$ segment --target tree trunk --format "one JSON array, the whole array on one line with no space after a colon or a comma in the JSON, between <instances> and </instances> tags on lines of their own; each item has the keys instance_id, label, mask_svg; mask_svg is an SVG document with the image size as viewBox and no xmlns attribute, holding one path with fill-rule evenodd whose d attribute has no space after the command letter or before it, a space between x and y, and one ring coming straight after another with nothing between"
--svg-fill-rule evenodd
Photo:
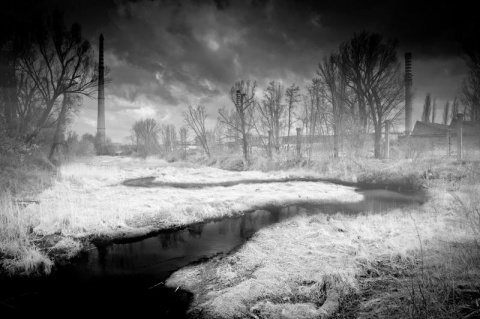
<instances>
[{"instance_id":1,"label":"tree trunk","mask_svg":"<svg viewBox=\"0 0 480 319\"><path fill-rule=\"evenodd\" d=\"M381 150L381 144L382 128L381 123L377 123L379 124L375 125L375 129L374 148L374 157L376 158L380 158L382 157Z\"/></svg>"},{"instance_id":2,"label":"tree trunk","mask_svg":"<svg viewBox=\"0 0 480 319\"><path fill-rule=\"evenodd\" d=\"M243 130L242 134L243 138L243 149L244 157L247 163L249 162L248 150L248 146L247 135Z\"/></svg>"},{"instance_id":3,"label":"tree trunk","mask_svg":"<svg viewBox=\"0 0 480 319\"><path fill-rule=\"evenodd\" d=\"M202 138L202 141L203 147L207 156L210 158L211 154L210 156L210 151L208 146L207 139L206 135L205 134Z\"/></svg>"},{"instance_id":4,"label":"tree trunk","mask_svg":"<svg viewBox=\"0 0 480 319\"><path fill-rule=\"evenodd\" d=\"M339 138L338 129L336 124L334 124L333 127L334 134L333 138L334 150L334 158L338 158L339 156Z\"/></svg>"},{"instance_id":5,"label":"tree trunk","mask_svg":"<svg viewBox=\"0 0 480 319\"><path fill-rule=\"evenodd\" d=\"M245 128L245 117L244 113L242 113L240 114L241 118L242 131L243 147L243 154L244 158L247 163L249 162L248 153L248 145L247 136Z\"/></svg>"},{"instance_id":6,"label":"tree trunk","mask_svg":"<svg viewBox=\"0 0 480 319\"><path fill-rule=\"evenodd\" d=\"M279 137L280 130L280 126L277 122L277 126L276 126L274 139L276 152L279 153L280 149L280 135Z\"/></svg>"},{"instance_id":7,"label":"tree trunk","mask_svg":"<svg viewBox=\"0 0 480 319\"><path fill-rule=\"evenodd\" d=\"M0 72L2 72L0 86L4 100L4 114L6 127L8 136L12 137L15 133L16 129L15 116L17 108L16 80L15 71L15 67L13 63L7 59L2 59Z\"/></svg>"},{"instance_id":8,"label":"tree trunk","mask_svg":"<svg viewBox=\"0 0 480 319\"><path fill-rule=\"evenodd\" d=\"M67 103L67 99L65 95L64 97L60 113L58 119L57 124L49 154L48 158L51 160L53 159L53 156L56 149L62 142L62 132L63 134L66 119Z\"/></svg>"},{"instance_id":9,"label":"tree trunk","mask_svg":"<svg viewBox=\"0 0 480 319\"><path fill-rule=\"evenodd\" d=\"M36 138L44 127L49 116L50 112L53 107L55 103L56 97L55 99L49 100L47 104L46 108L43 112L38 122L36 123L35 128L30 134L28 134L25 140L26 143L29 144L33 143Z\"/></svg>"},{"instance_id":10,"label":"tree trunk","mask_svg":"<svg viewBox=\"0 0 480 319\"><path fill-rule=\"evenodd\" d=\"M291 107L289 107L288 112L288 120L287 137L287 155L289 151L290 141L290 137L291 121Z\"/></svg>"}]
</instances>

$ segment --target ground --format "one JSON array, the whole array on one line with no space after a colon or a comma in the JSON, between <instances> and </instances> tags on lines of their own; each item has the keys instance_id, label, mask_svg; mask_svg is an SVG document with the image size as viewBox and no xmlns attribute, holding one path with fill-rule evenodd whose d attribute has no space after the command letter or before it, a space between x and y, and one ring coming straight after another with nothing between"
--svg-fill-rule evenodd
<instances>
[{"instance_id":1,"label":"ground","mask_svg":"<svg viewBox=\"0 0 480 319\"><path fill-rule=\"evenodd\" d=\"M37 203L30 203L24 210L4 199L3 226L0 250L3 267L13 273L31 273L50 270L54 256L68 257L77 254L86 240L142 236L158 229L175 227L241 213L265 206L281 206L292 202L341 201L357 202L363 198L350 187L324 183L295 182L260 184L242 184L225 188L220 186L203 189L160 187L166 183L213 183L246 180L282 180L301 177L320 177L379 185L393 185L397 188L428 188L428 201L423 206L352 216L305 212L292 219L261 230L240 249L225 257L219 257L179 270L169 278L167 285L192 291L196 295L190 311L192 316L222 318L314 318L332 316L338 318L426 318L478 317L480 312L479 234L480 230L478 164L447 161L339 161L280 171L261 172L257 171L232 172L186 163L169 164L161 160L143 160L127 158L98 157L63 165L53 186L36 197ZM134 187L123 185L124 181L148 176L155 187ZM32 244L32 239L38 240L37 245Z\"/></svg>"},{"instance_id":2,"label":"ground","mask_svg":"<svg viewBox=\"0 0 480 319\"><path fill-rule=\"evenodd\" d=\"M63 255L72 256L79 251L84 240L108 240L140 237L161 229L173 228L213 219L236 215L264 207L281 206L297 202L307 203L324 202L359 201L363 198L351 188L330 183L298 182L285 183L285 179L305 176L301 173L274 172L268 173L254 171L232 172L210 167L189 167L194 165L171 166L162 160L146 160L112 157L98 157L64 165L59 170L59 176L52 186L37 196L34 202L22 209L14 205L5 205L10 213L4 216L12 221L21 214L21 223L14 222L8 223L13 227L3 232L12 234L2 242L2 251L5 255L14 257L4 259L3 264L10 272L35 271L31 266L22 267L43 255L34 247L25 245L18 247L18 237L22 237L24 241L36 240L42 248L57 256L60 251ZM228 187L211 187L200 189L161 187L162 183L176 182L178 184L235 182L246 180L250 182L268 180L273 182L266 184L240 184ZM122 184L127 181L151 176L157 187L132 187ZM45 267L51 267L50 263L42 259ZM276 184L275 180L283 181Z\"/></svg>"},{"instance_id":3,"label":"ground","mask_svg":"<svg viewBox=\"0 0 480 319\"><path fill-rule=\"evenodd\" d=\"M192 314L201 314L207 318L316 318L349 313L353 318L401 318L410 317L414 311L435 313L434 317L453 318L457 310L451 300L436 300L441 297L439 286L452 284L449 290L459 292L460 285L476 292L476 298L480 297L477 286L480 281L480 273L475 265L478 260L478 246L471 260L465 258L465 244L471 242L471 231L446 202L445 206L412 208L407 210L395 210L381 214L367 214L359 216L325 215L321 213L315 216L300 215L286 222L261 231L237 252L225 258L216 259L179 270L168 279L167 285L174 287L179 286L195 293L195 301L191 309ZM330 296L339 296L343 303L326 310L323 303ZM430 202L439 205L447 194L442 192L432 192ZM451 248L454 242L458 244L457 250ZM449 210L442 213L437 210ZM471 311L478 311L478 306Z\"/></svg>"}]
</instances>

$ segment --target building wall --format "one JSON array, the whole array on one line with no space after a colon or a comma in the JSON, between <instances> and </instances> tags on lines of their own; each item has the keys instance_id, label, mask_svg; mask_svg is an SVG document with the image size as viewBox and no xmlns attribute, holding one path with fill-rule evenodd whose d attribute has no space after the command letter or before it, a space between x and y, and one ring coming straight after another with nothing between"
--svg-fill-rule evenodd
<instances>
[{"instance_id":1,"label":"building wall","mask_svg":"<svg viewBox=\"0 0 480 319\"><path fill-rule=\"evenodd\" d=\"M450 150L450 155L454 157L457 153L457 137L455 133L452 133L449 141L446 134L444 136L434 135L412 135L408 138L402 137L399 138L399 148L405 152L410 151L417 154L433 157L447 156L449 148ZM464 135L462 140L463 146L463 152L466 158L480 158L480 135Z\"/></svg>"}]
</instances>

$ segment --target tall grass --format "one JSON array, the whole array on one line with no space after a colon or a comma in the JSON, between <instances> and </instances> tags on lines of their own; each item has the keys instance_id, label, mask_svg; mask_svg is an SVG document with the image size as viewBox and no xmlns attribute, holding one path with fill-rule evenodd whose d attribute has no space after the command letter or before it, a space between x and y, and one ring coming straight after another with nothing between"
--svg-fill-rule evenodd
<instances>
[{"instance_id":1,"label":"tall grass","mask_svg":"<svg viewBox=\"0 0 480 319\"><path fill-rule=\"evenodd\" d=\"M73 162L60 166L59 171L59 181L64 180L75 181L80 182L88 180L111 181L115 181L123 177L122 173L119 167L111 164L103 165L99 166L86 163L78 163Z\"/></svg>"},{"instance_id":2,"label":"tall grass","mask_svg":"<svg viewBox=\"0 0 480 319\"><path fill-rule=\"evenodd\" d=\"M29 215L23 212L19 205L15 204L9 192L5 192L0 195L0 257L2 257L0 263L5 271L10 274L15 274L19 273L28 275L40 273L50 273L53 264L51 260L34 245L31 235L33 226Z\"/></svg>"},{"instance_id":3,"label":"tall grass","mask_svg":"<svg viewBox=\"0 0 480 319\"><path fill-rule=\"evenodd\" d=\"M437 189L444 188L443 198L435 197L431 202L436 215L446 217L456 224L454 228L445 229L445 233L449 235L437 242L438 248L420 252L421 264L412 275L409 285L403 285L403 290L408 297L404 303L404 309L403 316L407 318L480 318L480 307L477 302L480 298L480 244L480 186L478 176L478 163L467 163L456 166L457 172L453 179L450 174L442 174L443 168L433 168L432 176L439 178L433 181L433 187Z\"/></svg>"},{"instance_id":4,"label":"tall grass","mask_svg":"<svg viewBox=\"0 0 480 319\"><path fill-rule=\"evenodd\" d=\"M263 318L319 318L326 315L327 309L331 316L331 307L335 300L326 301L332 296L336 296L338 307L338 299L350 294L360 292L358 278L364 273L370 276L390 278L393 270L401 273L401 269L414 266L416 262L416 253L419 248L415 224L407 213L396 210L385 214L371 214L359 216L347 216L339 214L332 216L325 215L320 212L313 216L303 214L277 225L261 230L235 254L179 270L168 280L167 285L174 287L181 286L195 293L197 297L194 303L193 313L203 313L206 317L227 318L255 316ZM429 239L444 226L443 218L431 223L432 213L417 215L416 224L427 232Z\"/></svg>"},{"instance_id":5,"label":"tall grass","mask_svg":"<svg viewBox=\"0 0 480 319\"><path fill-rule=\"evenodd\" d=\"M474 236L476 245L480 250L480 185L476 185L468 188L461 194L456 193L452 194L453 197L463 213L465 218L465 221L472 232Z\"/></svg>"},{"instance_id":6,"label":"tall grass","mask_svg":"<svg viewBox=\"0 0 480 319\"><path fill-rule=\"evenodd\" d=\"M196 296L191 313L222 318L238 317L287 318L312 318L324 315L320 306L326 304L326 296L331 292L322 288L326 282L345 294L340 296L340 308L335 318L476 318L480 316L480 252L478 240L480 202L479 178L465 173L472 170L472 165L435 160L420 163L413 161L386 163L376 161L360 163L364 172L371 172L377 179L383 175L414 174L419 177L428 170L429 200L424 206L409 210L352 217L343 215L309 217L301 216L277 226L262 230L239 251L228 257L215 259L204 264L185 268L175 273L166 283L171 286L181 286L194 292ZM302 295L310 286L315 288L317 295Z\"/></svg>"}]
</instances>

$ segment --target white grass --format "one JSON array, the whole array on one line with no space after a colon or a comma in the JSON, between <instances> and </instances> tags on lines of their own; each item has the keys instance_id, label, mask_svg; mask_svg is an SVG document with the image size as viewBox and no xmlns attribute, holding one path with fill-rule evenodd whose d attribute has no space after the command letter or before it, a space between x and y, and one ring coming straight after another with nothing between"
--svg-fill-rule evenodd
<instances>
[{"instance_id":1,"label":"white grass","mask_svg":"<svg viewBox=\"0 0 480 319\"><path fill-rule=\"evenodd\" d=\"M61 167L59 180L53 186L39 196L40 204L29 206L26 210L31 218L30 222L36 234L43 235L58 233L67 236L79 238L89 236L121 237L142 235L157 229L179 226L214 218L229 216L268 205L283 205L296 201L320 202L327 201L360 201L363 197L351 188L319 183L279 183L240 185L229 187L213 187L201 189L179 189L167 187L148 188L122 186L121 182L127 179L149 176L154 176L163 181L191 183L203 183L249 179L267 179L284 178L287 173L232 172L211 168L181 168L166 166L160 161L143 161L121 158L112 158L104 159L100 157L93 162L73 163Z\"/></svg>"},{"instance_id":2,"label":"white grass","mask_svg":"<svg viewBox=\"0 0 480 319\"><path fill-rule=\"evenodd\" d=\"M33 274L39 272L44 272L49 273L53 264L50 259L40 252L33 244L30 239L29 229L31 225L29 216L22 211L18 205L14 204L12 199L8 192L0 195L0 254L9 258L3 258L0 262L1 266L10 274L22 273L27 274Z\"/></svg>"},{"instance_id":3,"label":"white grass","mask_svg":"<svg viewBox=\"0 0 480 319\"><path fill-rule=\"evenodd\" d=\"M317 305L328 295L328 290L321 292L324 284L331 288L330 295L335 290L343 295L349 292L359 290L357 276L366 269L376 270L375 264L380 261L400 268L402 264L416 265L421 245L425 249L437 251L444 240L464 240L471 237L467 228L458 226L457 219L448 214L438 214L428 206L425 209L408 211L395 210L385 214L374 214L355 216L345 216L338 214L332 217L321 214L312 217L304 215L260 231L236 253L223 259L215 259L202 264L184 268L174 273L167 281L167 285L171 287L180 286L196 294L192 312L198 311L207 316L218 318L253 317L270 318L317 318L322 316L323 309Z\"/></svg>"},{"instance_id":4,"label":"white grass","mask_svg":"<svg viewBox=\"0 0 480 319\"><path fill-rule=\"evenodd\" d=\"M11 256L0 261L2 268L6 270L11 275L15 274L30 275L45 274L49 274L53 266L52 260L48 258L45 254L41 252L37 249L32 246L25 250L19 250L13 257Z\"/></svg>"},{"instance_id":5,"label":"white grass","mask_svg":"<svg viewBox=\"0 0 480 319\"><path fill-rule=\"evenodd\" d=\"M36 259L46 272L52 267L45 253L40 253L30 241L30 236L47 236L53 234L60 234L66 238L50 250L69 258L80 250L78 239L92 236L110 239L142 236L153 231L237 214L269 205L281 206L297 201L312 203L330 201L354 202L362 200L362 195L354 192L352 188L323 183L313 183L303 182L238 185L230 187L213 187L202 189L179 189L167 187L148 188L123 186L121 182L127 179L149 176L155 176L162 180L176 182L194 183L226 181L234 181L246 179L267 179L284 178L287 173L232 172L211 168L171 167L158 160L143 161L123 158L101 158L63 165L59 171L59 176L54 185L38 196L39 204L32 204L22 210L12 204L11 198L3 201L2 219L0 245L0 253L10 257L2 265L10 271L21 268L22 263L26 272L30 272Z\"/></svg>"},{"instance_id":6,"label":"white grass","mask_svg":"<svg viewBox=\"0 0 480 319\"><path fill-rule=\"evenodd\" d=\"M166 187L148 188L123 186L118 184L107 187L90 180L81 184L76 184L68 180L55 183L54 187L44 192L40 197L41 204L27 208L37 220L34 232L44 235L59 232L66 236L81 237L93 235L100 236L119 237L148 232L156 229L182 225L209 219L227 216L269 205L283 205L296 201L320 202L327 201L360 201L363 197L351 188L328 184L303 182L289 183L276 183L253 185L239 185L226 188L222 187L214 187L202 189L179 189Z\"/></svg>"},{"instance_id":7,"label":"white grass","mask_svg":"<svg viewBox=\"0 0 480 319\"><path fill-rule=\"evenodd\" d=\"M85 163L69 163L69 164L61 166L59 170L61 178L68 180L73 180L82 181L90 179L93 179L101 181L110 182L121 180L123 176L120 169L116 166L100 166L89 165Z\"/></svg>"}]
</instances>

